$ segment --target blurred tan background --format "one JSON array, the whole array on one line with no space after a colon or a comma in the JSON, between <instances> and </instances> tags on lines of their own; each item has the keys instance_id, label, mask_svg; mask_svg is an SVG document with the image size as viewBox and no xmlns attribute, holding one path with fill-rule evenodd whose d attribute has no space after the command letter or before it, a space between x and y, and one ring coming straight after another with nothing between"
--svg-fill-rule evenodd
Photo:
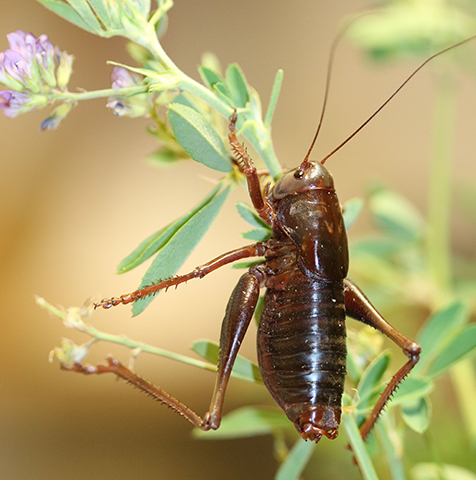
<instances>
[{"instance_id":1,"label":"blurred tan background","mask_svg":"<svg viewBox=\"0 0 476 480\"><path fill-rule=\"evenodd\" d=\"M0 342L0 479L174 479L272 478L276 468L270 437L218 442L192 440L191 427L172 412L110 377L88 378L63 372L47 362L48 353L65 336L83 343L87 338L67 330L33 303L36 293L54 304L77 306L91 295L110 296L128 292L138 284L145 268L117 277L114 266L144 238L195 204L210 189L209 172L199 165L182 164L172 170L157 170L147 165L144 158L157 146L146 132L147 120L116 119L99 100L79 104L57 131L39 132L39 124L48 114L43 110L12 119L0 116L1 135L0 290L2 308ZM304 157L314 132L322 99L328 50L342 17L366 5L362 2L304 0L297 2L194 0L177 0L162 44L179 67L196 79L201 53L215 51L223 65L237 61L266 104L277 68L284 68L284 82L273 126L276 151L283 164L292 168ZM423 71L371 125L329 162L342 202L363 193L369 178L380 178L425 208L432 101L431 74ZM240 273L226 268L214 275L160 296L144 314L131 320L128 307L108 312L98 311L90 320L97 328L130 336L184 354L195 338L218 339L223 309ZM314 158L328 153L377 108L417 64L375 67L344 41L338 52L327 117ZM32 0L15 0L2 3L0 50L7 49L6 34L16 29L47 34L53 43L77 58L70 88L108 89L111 68L105 61L129 62L122 39L103 40L69 25ZM136 369L200 413L206 412L214 381L213 374L144 355L137 360ZM248 228L235 212L233 202L246 199L246 191L235 193L202 243L183 268L184 272L222 252L244 244L238 234ZM463 78L457 125L455 172L460 175L475 177L475 91L470 79ZM344 462L332 460L343 453L344 434L335 443L323 441L319 446L320 478L360 478L347 453ZM266 390L234 380L229 388L226 410L251 403L272 404ZM475 233L463 219L455 218L454 246L467 254L474 250ZM104 344L93 351L99 363L110 351L126 361L127 351ZM255 358L253 328L243 346L243 355ZM367 228L363 220L352 235Z\"/></svg>"}]
</instances>

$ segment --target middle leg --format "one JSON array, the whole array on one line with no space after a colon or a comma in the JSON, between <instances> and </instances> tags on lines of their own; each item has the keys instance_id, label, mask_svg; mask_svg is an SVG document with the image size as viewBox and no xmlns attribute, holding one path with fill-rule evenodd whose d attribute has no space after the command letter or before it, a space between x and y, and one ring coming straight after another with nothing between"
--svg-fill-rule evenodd
<instances>
[{"instance_id":1,"label":"middle leg","mask_svg":"<svg viewBox=\"0 0 476 480\"><path fill-rule=\"evenodd\" d=\"M184 417L196 427L206 431L212 429L216 430L220 424L222 416L225 394L228 383L237 354L254 312L259 296L259 281L255 275L247 273L241 277L230 298L222 325L220 340L220 349L216 383L209 409L203 418L178 400L160 388L143 379L114 359L108 357L108 365L84 366L77 364L70 366L62 365L63 369L88 375L110 373L114 374L154 398L165 404Z\"/></svg>"}]
</instances>

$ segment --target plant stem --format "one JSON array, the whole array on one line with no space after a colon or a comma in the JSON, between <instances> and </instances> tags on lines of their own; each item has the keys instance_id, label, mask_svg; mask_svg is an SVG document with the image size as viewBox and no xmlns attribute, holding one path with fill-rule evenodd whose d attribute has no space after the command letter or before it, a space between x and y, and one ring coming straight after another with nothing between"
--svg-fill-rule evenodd
<instances>
[{"instance_id":1,"label":"plant stem","mask_svg":"<svg viewBox=\"0 0 476 480\"><path fill-rule=\"evenodd\" d=\"M435 287L434 307L436 308L452 299L451 282L452 278L451 267L450 222L452 177L451 172L452 149L455 129L456 103L457 96L453 76L450 71L438 76L438 88L434 115L433 136L433 146L430 176L428 207L429 230L427 240L427 254L430 271ZM451 376L457 393L459 405L465 427L471 442L471 449L476 449L476 418L471 400L471 391L476 392L475 371L469 360L455 366L451 371Z\"/></svg>"},{"instance_id":2,"label":"plant stem","mask_svg":"<svg viewBox=\"0 0 476 480\"><path fill-rule=\"evenodd\" d=\"M464 419L465 427L469 437L471 450L474 455L476 449L476 413L474 407L474 400L476 397L476 378L475 371L472 360L468 359L455 365L450 373L458 396L460 407Z\"/></svg>"},{"instance_id":3,"label":"plant stem","mask_svg":"<svg viewBox=\"0 0 476 480\"><path fill-rule=\"evenodd\" d=\"M195 359L147 344L139 341L133 340L124 335L117 335L111 334L98 330L90 325L85 324L85 328L82 331L97 340L121 345L131 349L138 349L142 352L151 354L174 360L186 364L201 368L209 371L216 372L216 366L212 364Z\"/></svg>"},{"instance_id":4,"label":"plant stem","mask_svg":"<svg viewBox=\"0 0 476 480\"><path fill-rule=\"evenodd\" d=\"M150 34L147 47L151 52L162 64L166 69L173 73L178 75L181 79L176 86L198 97L225 118L230 117L233 112L233 108L231 107L206 87L189 77L177 67L167 55L163 49L155 35ZM252 128L244 130L243 135L261 156L272 177L276 180L281 175L282 169L275 154L272 143L269 125L262 124L264 134L264 139L260 140ZM243 123L243 118L238 118L238 127ZM278 92L274 92L276 97Z\"/></svg>"},{"instance_id":5,"label":"plant stem","mask_svg":"<svg viewBox=\"0 0 476 480\"><path fill-rule=\"evenodd\" d=\"M60 101L67 100L75 102L77 101L88 100L113 96L129 96L148 92L149 87L145 85L141 85L137 86L129 87L118 89L112 89L114 88L100 90L80 92L79 93L71 92L55 91L52 97L55 101Z\"/></svg>"},{"instance_id":6,"label":"plant stem","mask_svg":"<svg viewBox=\"0 0 476 480\"><path fill-rule=\"evenodd\" d=\"M342 425L346 431L349 442L364 480L379 480L372 462L367 451L355 419L353 414L342 415Z\"/></svg>"},{"instance_id":7,"label":"plant stem","mask_svg":"<svg viewBox=\"0 0 476 480\"><path fill-rule=\"evenodd\" d=\"M402 456L403 456L402 447L400 444L400 439L396 433L395 423L389 420L390 414L388 413L381 417L375 427L376 433L380 440L384 450L387 463L391 476L392 480L406 480L406 476Z\"/></svg>"},{"instance_id":8,"label":"plant stem","mask_svg":"<svg viewBox=\"0 0 476 480\"><path fill-rule=\"evenodd\" d=\"M451 285L450 244L450 229L449 224L450 218L451 162L455 125L456 95L451 74L443 74L438 77L436 101L434 112L434 117L428 203L428 218L429 226L427 238L427 255L430 273L435 287L435 299L436 307L447 302L450 292Z\"/></svg>"},{"instance_id":9,"label":"plant stem","mask_svg":"<svg viewBox=\"0 0 476 480\"><path fill-rule=\"evenodd\" d=\"M270 128L265 129L266 134L265 141L260 142L256 135L253 134L253 128L243 130L243 135L261 156L272 177L276 179L280 176L282 169L276 156L273 147L270 137ZM208 89L194 80L181 73L184 79L179 82L178 86L199 98L215 110L225 118L228 118L233 113L233 109ZM238 129L243 122L243 119L239 117L237 123Z\"/></svg>"},{"instance_id":10,"label":"plant stem","mask_svg":"<svg viewBox=\"0 0 476 480\"><path fill-rule=\"evenodd\" d=\"M299 438L294 445L287 458L276 473L275 480L295 480L299 479L302 472L305 468L309 461L317 444L311 441L305 442Z\"/></svg>"}]
</instances>

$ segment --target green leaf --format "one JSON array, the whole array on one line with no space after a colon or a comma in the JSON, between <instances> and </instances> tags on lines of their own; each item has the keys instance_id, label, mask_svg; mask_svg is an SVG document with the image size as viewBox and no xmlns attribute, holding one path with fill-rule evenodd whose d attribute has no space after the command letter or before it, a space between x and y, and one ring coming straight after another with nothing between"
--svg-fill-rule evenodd
<instances>
[{"instance_id":1,"label":"green leaf","mask_svg":"<svg viewBox=\"0 0 476 480\"><path fill-rule=\"evenodd\" d=\"M353 384L356 384L360 379L362 375L362 368L359 356L349 345L347 352L346 362L347 366L347 376Z\"/></svg>"},{"instance_id":2,"label":"green leaf","mask_svg":"<svg viewBox=\"0 0 476 480\"><path fill-rule=\"evenodd\" d=\"M256 324L259 327L261 316L263 310L264 304L264 295L260 295L254 312L254 316Z\"/></svg>"},{"instance_id":3,"label":"green leaf","mask_svg":"<svg viewBox=\"0 0 476 480\"><path fill-rule=\"evenodd\" d=\"M225 103L230 107L234 107L233 101L230 96L231 95L227 86L223 83L215 83L212 89L215 94Z\"/></svg>"},{"instance_id":4,"label":"green leaf","mask_svg":"<svg viewBox=\"0 0 476 480\"><path fill-rule=\"evenodd\" d=\"M369 207L374 216L376 223L390 236L405 240L414 241L420 239L424 232L425 224L421 216L414 206L405 198L393 191L379 187L370 197L369 202Z\"/></svg>"},{"instance_id":5,"label":"green leaf","mask_svg":"<svg viewBox=\"0 0 476 480\"><path fill-rule=\"evenodd\" d=\"M426 398L419 398L407 403L402 407L402 417L407 425L413 430L418 433L421 434L425 432L429 426L431 414L431 407Z\"/></svg>"},{"instance_id":6,"label":"green leaf","mask_svg":"<svg viewBox=\"0 0 476 480\"><path fill-rule=\"evenodd\" d=\"M342 424L346 431L350 446L355 456L355 460L359 466L362 475L365 480L379 480L361 435L354 417L352 414L347 414L342 416Z\"/></svg>"},{"instance_id":7,"label":"green leaf","mask_svg":"<svg viewBox=\"0 0 476 480\"><path fill-rule=\"evenodd\" d=\"M139 287L139 289L163 279L169 278L175 274L191 253L209 228L222 206L231 188L227 187L220 194L216 196L206 205L202 208L178 229L156 256L152 264L145 274ZM142 312L148 305L153 300L154 296L150 296L134 302L132 311L134 316Z\"/></svg>"},{"instance_id":8,"label":"green leaf","mask_svg":"<svg viewBox=\"0 0 476 480\"><path fill-rule=\"evenodd\" d=\"M269 229L261 228L256 228L258 229L253 229L249 231L242 234L242 237L246 239L255 241L257 242L264 241L270 238L273 232Z\"/></svg>"},{"instance_id":9,"label":"green leaf","mask_svg":"<svg viewBox=\"0 0 476 480\"><path fill-rule=\"evenodd\" d=\"M205 432L199 429L194 429L193 432L194 437L206 440L212 440L249 437L273 433L277 429L289 427L291 424L283 412L276 409L272 409L253 407L244 407L234 411L223 417L219 430Z\"/></svg>"},{"instance_id":10,"label":"green leaf","mask_svg":"<svg viewBox=\"0 0 476 480\"><path fill-rule=\"evenodd\" d=\"M151 7L151 0L135 0L135 4L138 10L143 16L147 18L149 15Z\"/></svg>"},{"instance_id":11,"label":"green leaf","mask_svg":"<svg viewBox=\"0 0 476 480\"><path fill-rule=\"evenodd\" d=\"M101 21L107 29L111 29L115 25L113 25L107 5L105 0L89 0L90 4Z\"/></svg>"},{"instance_id":12,"label":"green leaf","mask_svg":"<svg viewBox=\"0 0 476 480\"><path fill-rule=\"evenodd\" d=\"M118 66L130 71L154 80L149 87L149 93L156 91L162 92L164 88L171 89L176 88L181 80L179 75L170 71L156 71L153 67L141 68L133 67L129 65L113 61L109 61L108 64L114 66Z\"/></svg>"},{"instance_id":13,"label":"green leaf","mask_svg":"<svg viewBox=\"0 0 476 480\"><path fill-rule=\"evenodd\" d=\"M266 228L271 231L272 230L259 216L255 210L245 203L239 201L236 205L238 212L242 218L252 226L258 228Z\"/></svg>"},{"instance_id":14,"label":"green leaf","mask_svg":"<svg viewBox=\"0 0 476 480\"><path fill-rule=\"evenodd\" d=\"M300 439L295 443L288 456L278 470L274 480L298 480L301 474L307 465L316 446L316 442L306 442Z\"/></svg>"},{"instance_id":15,"label":"green leaf","mask_svg":"<svg viewBox=\"0 0 476 480\"><path fill-rule=\"evenodd\" d=\"M259 367L243 357L238 355L235 361L232 375L238 378L252 382L262 383L262 380ZM216 365L218 364L219 350L219 345L213 342L206 340L196 340L190 348L203 358Z\"/></svg>"},{"instance_id":16,"label":"green leaf","mask_svg":"<svg viewBox=\"0 0 476 480\"><path fill-rule=\"evenodd\" d=\"M369 365L364 372L357 388L359 401L358 412L363 411L372 406L372 400L379 388L384 374L388 367L390 359L390 352L383 352L375 358Z\"/></svg>"},{"instance_id":17,"label":"green leaf","mask_svg":"<svg viewBox=\"0 0 476 480\"><path fill-rule=\"evenodd\" d=\"M177 162L182 159L178 153L172 149L165 147L159 147L156 151L151 153L146 157L146 161L151 165L155 167L162 168L167 167Z\"/></svg>"},{"instance_id":18,"label":"green leaf","mask_svg":"<svg viewBox=\"0 0 476 480\"><path fill-rule=\"evenodd\" d=\"M435 52L466 38L474 32L474 19L458 5L445 2L385 2L380 10L380 17L372 16L363 17L350 28L349 36L360 44L371 55L377 60L383 60L393 56L400 60L404 58L414 58L416 54L423 54L426 58L431 53L429 46Z\"/></svg>"},{"instance_id":19,"label":"green leaf","mask_svg":"<svg viewBox=\"0 0 476 480\"><path fill-rule=\"evenodd\" d=\"M378 450L378 455L384 457L385 468L388 472L388 477L394 480L406 480L405 469L403 463L402 452L403 448L402 443L402 436L395 432L396 426L393 418L389 419L389 415L383 415L376 424L374 430L368 439L372 441L375 448L374 455ZM377 446L377 440L379 445Z\"/></svg>"},{"instance_id":20,"label":"green leaf","mask_svg":"<svg viewBox=\"0 0 476 480\"><path fill-rule=\"evenodd\" d=\"M273 232L273 231L259 216L254 209L245 203L239 202L236 206L239 213L241 217L255 228L243 234L242 233L242 237L249 240L258 241L263 241L269 239Z\"/></svg>"},{"instance_id":21,"label":"green leaf","mask_svg":"<svg viewBox=\"0 0 476 480\"><path fill-rule=\"evenodd\" d=\"M344 208L343 215L345 226L347 230L351 228L359 216L364 206L364 201L360 198L354 198L349 200L344 204Z\"/></svg>"},{"instance_id":22,"label":"green leaf","mask_svg":"<svg viewBox=\"0 0 476 480\"><path fill-rule=\"evenodd\" d=\"M168 116L170 122L172 126L175 137L182 147L192 159L201 163L213 169L223 172L227 172L231 171L231 163L227 152L223 143L218 134L209 122L202 116L194 110L186 106L174 103L169 105Z\"/></svg>"},{"instance_id":23,"label":"green leaf","mask_svg":"<svg viewBox=\"0 0 476 480\"><path fill-rule=\"evenodd\" d=\"M242 262L234 263L232 266L233 269L248 269L252 267L253 266L264 263L263 262L263 260L254 260L256 261Z\"/></svg>"},{"instance_id":24,"label":"green leaf","mask_svg":"<svg viewBox=\"0 0 476 480\"><path fill-rule=\"evenodd\" d=\"M410 373L410 376L405 378L391 398L390 400L391 406L402 405L406 404L408 402L412 402L419 398L426 396L434 389L434 383L430 380L413 376Z\"/></svg>"},{"instance_id":25,"label":"green leaf","mask_svg":"<svg viewBox=\"0 0 476 480\"><path fill-rule=\"evenodd\" d=\"M476 480L476 474L462 467L448 464L432 463L420 463L411 468L411 476L412 480L439 480L443 479L452 480Z\"/></svg>"},{"instance_id":26,"label":"green leaf","mask_svg":"<svg viewBox=\"0 0 476 480\"><path fill-rule=\"evenodd\" d=\"M184 105L196 111L200 114L204 115L206 111L202 103L198 99L185 91L180 94L174 98L173 103L178 104Z\"/></svg>"},{"instance_id":27,"label":"green leaf","mask_svg":"<svg viewBox=\"0 0 476 480\"><path fill-rule=\"evenodd\" d=\"M390 260L395 253L402 249L402 241L394 238L372 236L358 239L351 244L352 254L354 256L374 257L380 260Z\"/></svg>"},{"instance_id":28,"label":"green leaf","mask_svg":"<svg viewBox=\"0 0 476 480\"><path fill-rule=\"evenodd\" d=\"M454 302L446 307L435 312L424 324L417 337L417 341L422 348L422 353L419 362L413 371L419 373L425 371L440 354L443 348L448 342L450 338L468 322L469 318L469 310L467 304L463 302Z\"/></svg>"},{"instance_id":29,"label":"green leaf","mask_svg":"<svg viewBox=\"0 0 476 480\"><path fill-rule=\"evenodd\" d=\"M472 354L476 353L476 324L471 324L466 327L450 341L436 359L429 369L427 374L433 377L440 375L450 368L458 362Z\"/></svg>"},{"instance_id":30,"label":"green leaf","mask_svg":"<svg viewBox=\"0 0 476 480\"><path fill-rule=\"evenodd\" d=\"M209 89L213 89L213 86L218 83L220 83L224 84L224 80L220 75L210 68L209 68L205 66L200 66L198 70L203 82L207 85Z\"/></svg>"},{"instance_id":31,"label":"green leaf","mask_svg":"<svg viewBox=\"0 0 476 480\"><path fill-rule=\"evenodd\" d=\"M201 59L202 63L201 69L203 67L213 71L216 75L218 75L221 80L222 78L221 74L222 70L219 59L218 59L217 55L212 52L206 52L202 55Z\"/></svg>"},{"instance_id":32,"label":"green leaf","mask_svg":"<svg viewBox=\"0 0 476 480\"><path fill-rule=\"evenodd\" d=\"M150 236L145 240L130 254L121 261L117 268L117 273L121 274L131 270L141 264L166 245L169 240L177 233L177 231L202 209L215 198L221 189L221 185L219 185L198 204L179 218L161 229Z\"/></svg>"},{"instance_id":33,"label":"green leaf","mask_svg":"<svg viewBox=\"0 0 476 480\"><path fill-rule=\"evenodd\" d=\"M249 91L247 83L244 75L239 65L237 64L232 64L228 66L225 74L227 83L233 103L236 108L244 108L249 100Z\"/></svg>"},{"instance_id":34,"label":"green leaf","mask_svg":"<svg viewBox=\"0 0 476 480\"><path fill-rule=\"evenodd\" d=\"M57 15L82 29L87 31L91 33L96 33L96 31L87 24L81 17L72 7L61 1L57 0L38 0L41 4L51 11Z\"/></svg>"},{"instance_id":35,"label":"green leaf","mask_svg":"<svg viewBox=\"0 0 476 480\"><path fill-rule=\"evenodd\" d=\"M251 125L256 127L255 131L258 137L260 136L260 130L262 127L261 123L262 113L261 101L258 92L253 89L250 93L250 115L247 117L251 120L250 123Z\"/></svg>"},{"instance_id":36,"label":"green leaf","mask_svg":"<svg viewBox=\"0 0 476 480\"><path fill-rule=\"evenodd\" d=\"M233 102L231 98L231 93L229 90L227 85L223 82L218 82L213 84L212 90L224 99L231 106L233 106Z\"/></svg>"},{"instance_id":37,"label":"green leaf","mask_svg":"<svg viewBox=\"0 0 476 480\"><path fill-rule=\"evenodd\" d=\"M68 2L88 25L92 30L95 34L101 34L103 31L100 24L90 6L86 0L67 0Z\"/></svg>"},{"instance_id":38,"label":"green leaf","mask_svg":"<svg viewBox=\"0 0 476 480\"><path fill-rule=\"evenodd\" d=\"M276 106L280 91L282 83L283 77L283 71L281 69L277 71L273 85L270 101L268 107L265 118L264 125L268 128L270 127Z\"/></svg>"}]
</instances>

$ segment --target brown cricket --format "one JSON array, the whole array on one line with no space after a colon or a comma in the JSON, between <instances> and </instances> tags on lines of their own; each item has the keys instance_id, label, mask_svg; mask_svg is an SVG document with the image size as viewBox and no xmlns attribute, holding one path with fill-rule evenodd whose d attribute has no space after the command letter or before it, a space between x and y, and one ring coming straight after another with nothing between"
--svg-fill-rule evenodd
<instances>
[{"instance_id":1,"label":"brown cricket","mask_svg":"<svg viewBox=\"0 0 476 480\"><path fill-rule=\"evenodd\" d=\"M108 365L90 366L75 365L64 368L87 374L113 373L167 405L202 430L218 429L222 418L225 393L239 348L255 311L261 288L266 288L257 337L258 363L264 383L276 402L283 410L303 439L318 442L322 436L333 439L337 436L341 418L341 406L346 370L346 315L373 327L385 335L401 348L408 360L389 382L359 432L365 440L393 392L418 362L421 349L419 345L389 324L378 312L360 289L347 278L349 257L346 231L333 180L323 163L368 123L425 64L433 58L474 38L472 37L432 56L423 63L372 116L340 145L320 162L311 162L309 158L317 133L306 157L301 164L281 177L270 190L268 186L263 193L257 171L245 148L238 142L235 132L237 117L236 110L230 118L229 142L236 157L235 163L246 178L251 201L257 213L273 230L272 238L224 254L186 274L157 283L120 297L103 300L96 307L108 308L120 304L126 304L195 278L200 278L229 263L249 257L265 257L241 277L231 295L222 325L216 383L209 409L203 418L160 388L143 379L114 359L108 359Z\"/></svg>"}]
</instances>

